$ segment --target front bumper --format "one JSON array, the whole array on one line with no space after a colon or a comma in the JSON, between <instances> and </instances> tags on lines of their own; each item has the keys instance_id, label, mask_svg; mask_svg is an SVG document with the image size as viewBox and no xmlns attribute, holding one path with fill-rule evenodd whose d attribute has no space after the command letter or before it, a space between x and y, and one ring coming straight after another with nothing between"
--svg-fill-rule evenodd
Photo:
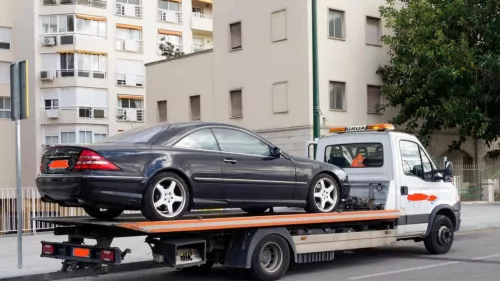
<instances>
[{"instance_id":1,"label":"front bumper","mask_svg":"<svg viewBox=\"0 0 500 281\"><path fill-rule=\"evenodd\" d=\"M40 175L36 180L36 185L43 201L48 202L57 203L63 206L92 206L104 208L109 207L140 208L144 188L143 179L139 177L119 177L86 176L50 175Z\"/></svg>"}]
</instances>

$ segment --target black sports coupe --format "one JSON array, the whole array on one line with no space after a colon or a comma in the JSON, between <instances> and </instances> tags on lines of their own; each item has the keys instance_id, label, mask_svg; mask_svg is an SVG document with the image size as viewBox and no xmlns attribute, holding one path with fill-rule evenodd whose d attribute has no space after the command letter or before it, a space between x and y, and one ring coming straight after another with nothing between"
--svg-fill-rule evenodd
<instances>
[{"instance_id":1,"label":"black sports coupe","mask_svg":"<svg viewBox=\"0 0 500 281\"><path fill-rule=\"evenodd\" d=\"M110 220L117 217L125 210L140 210L147 219L155 221L177 219L190 209L209 208L239 208L251 214L263 213L271 207L301 207L316 213L335 211L342 199L348 197L350 189L347 173L339 167L326 163L289 155L264 138L247 129L227 124L200 122L183 122L179 123L164 123L140 127L112 136L97 143L86 145L62 145L48 148L42 155L40 173L35 182L44 202L58 203L62 206L74 206L83 207L89 216L103 220Z\"/></svg>"}]
</instances>

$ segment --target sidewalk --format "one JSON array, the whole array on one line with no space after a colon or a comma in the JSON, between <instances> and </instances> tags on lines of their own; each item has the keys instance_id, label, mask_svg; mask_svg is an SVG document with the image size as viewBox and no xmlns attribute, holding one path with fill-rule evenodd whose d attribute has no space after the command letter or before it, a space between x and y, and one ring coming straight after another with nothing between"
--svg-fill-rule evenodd
<instances>
[{"instance_id":1,"label":"sidewalk","mask_svg":"<svg viewBox=\"0 0 500 281\"><path fill-rule=\"evenodd\" d=\"M59 271L62 261L45 258L40 258L41 245L40 242L44 240L56 242L57 241L61 242L67 237L60 237L52 235L52 233L43 233L45 234L29 235L23 237L23 270L17 269L17 238L14 236L0 237L0 278L38 274ZM478 204L474 205L462 204L462 223L460 233L491 229L500 229L500 205L490 205ZM148 245L144 241L144 237L134 237L132 238L118 238L113 241L113 245L122 249L130 248L133 252L127 255L124 262L134 262L151 260L151 251ZM90 240L86 243L91 244L95 242Z\"/></svg>"}]
</instances>

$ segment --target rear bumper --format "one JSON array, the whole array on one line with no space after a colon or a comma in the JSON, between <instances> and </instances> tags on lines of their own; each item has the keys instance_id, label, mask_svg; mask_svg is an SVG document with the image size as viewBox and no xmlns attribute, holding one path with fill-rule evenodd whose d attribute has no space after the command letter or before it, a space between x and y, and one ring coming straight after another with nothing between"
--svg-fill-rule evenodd
<instances>
[{"instance_id":1,"label":"rear bumper","mask_svg":"<svg viewBox=\"0 0 500 281\"><path fill-rule=\"evenodd\" d=\"M56 175L40 175L36 180L36 185L43 201L57 203L64 206L85 206L85 205L105 208L106 207L119 207L135 209L140 207L144 188L144 179L141 177L123 177L101 176L78 176Z\"/></svg>"}]
</instances>

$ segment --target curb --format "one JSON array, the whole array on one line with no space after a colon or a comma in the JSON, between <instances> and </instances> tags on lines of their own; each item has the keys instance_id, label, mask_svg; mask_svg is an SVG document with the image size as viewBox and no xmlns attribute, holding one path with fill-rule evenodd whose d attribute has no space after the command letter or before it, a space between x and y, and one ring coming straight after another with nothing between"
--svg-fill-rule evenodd
<instances>
[{"instance_id":1,"label":"curb","mask_svg":"<svg viewBox=\"0 0 500 281\"><path fill-rule=\"evenodd\" d=\"M464 233L480 231L489 230L495 230L500 229L500 220L499 222L495 222L479 224L472 224L474 223L468 224L461 224L460 229L457 233Z\"/></svg>"}]
</instances>

